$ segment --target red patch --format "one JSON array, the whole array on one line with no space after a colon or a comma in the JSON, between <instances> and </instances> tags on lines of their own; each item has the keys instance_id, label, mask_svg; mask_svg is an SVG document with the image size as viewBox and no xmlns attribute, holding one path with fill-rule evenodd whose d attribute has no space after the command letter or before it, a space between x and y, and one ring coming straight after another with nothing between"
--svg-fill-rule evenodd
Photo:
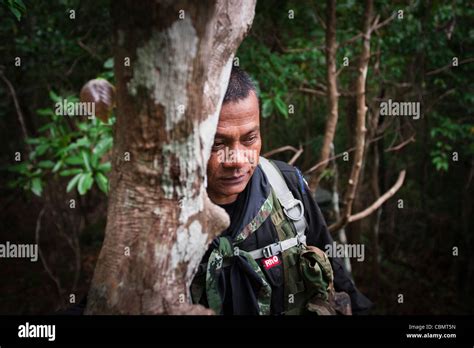
<instances>
[{"instance_id":1,"label":"red patch","mask_svg":"<svg viewBox=\"0 0 474 348\"><path fill-rule=\"evenodd\" d=\"M275 256L268 258L262 260L262 263L265 269L267 270L271 268L280 264L281 264L281 262L278 256L276 254Z\"/></svg>"}]
</instances>

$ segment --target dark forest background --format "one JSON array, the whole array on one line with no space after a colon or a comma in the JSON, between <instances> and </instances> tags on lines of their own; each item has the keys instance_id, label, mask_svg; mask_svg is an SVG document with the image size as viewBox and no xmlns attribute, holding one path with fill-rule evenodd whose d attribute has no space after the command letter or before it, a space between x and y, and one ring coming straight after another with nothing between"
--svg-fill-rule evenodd
<instances>
[{"instance_id":1,"label":"dark forest background","mask_svg":"<svg viewBox=\"0 0 474 348\"><path fill-rule=\"evenodd\" d=\"M402 187L379 210L334 232L335 240L346 237L349 243L365 243L366 255L364 263L351 260L352 274L360 289L376 303L374 314L465 314L474 312L473 211L474 135L474 85L472 81L474 58L474 4L466 1L376 1L373 15L382 25L372 33L365 94L368 107L364 162L352 210L357 213L369 206L394 184L401 170L407 170ZM79 301L87 292L104 234L107 204L107 174L109 170L114 116L106 122L54 115L54 104L64 99L78 100L80 89L88 80L99 77L114 82L109 1L53 1L3 0L0 4L0 136L1 149L0 242L39 243L42 254L39 261L0 259L0 314L49 313ZM258 1L252 30L239 49L234 62L249 73L258 85L262 119L263 153L286 146L293 147L271 156L289 162L297 151L300 155L293 161L312 182L314 171L309 170L319 162L328 113L327 57L325 47L327 29L327 4L323 1ZM343 155L346 150L350 155L357 141L355 132L356 104L355 84L362 45L360 34L365 14L362 3L350 1L337 1L336 54L339 115L329 163L320 174L317 198L330 225L337 220L334 199L343 199L352 165ZM420 101L422 117L416 120L410 117L383 117L378 114L380 100Z\"/></svg>"}]
</instances>

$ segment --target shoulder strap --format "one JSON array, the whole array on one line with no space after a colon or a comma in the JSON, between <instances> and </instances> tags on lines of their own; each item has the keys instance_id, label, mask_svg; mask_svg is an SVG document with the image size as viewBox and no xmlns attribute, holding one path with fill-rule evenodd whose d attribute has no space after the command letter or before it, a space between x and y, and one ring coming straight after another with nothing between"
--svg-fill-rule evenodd
<instances>
[{"instance_id":1,"label":"shoulder strap","mask_svg":"<svg viewBox=\"0 0 474 348\"><path fill-rule=\"evenodd\" d=\"M294 225L297 235L298 243L305 244L306 240L305 232L307 224L304 214L304 206L302 202L294 197L278 168L272 163L264 157L260 157L259 162L261 166L281 205L284 213Z\"/></svg>"}]
</instances>

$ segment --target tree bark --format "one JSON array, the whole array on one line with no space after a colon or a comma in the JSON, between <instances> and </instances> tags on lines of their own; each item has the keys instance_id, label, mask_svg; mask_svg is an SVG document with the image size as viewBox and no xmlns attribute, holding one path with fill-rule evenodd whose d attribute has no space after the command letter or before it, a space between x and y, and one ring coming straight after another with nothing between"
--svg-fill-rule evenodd
<instances>
[{"instance_id":1,"label":"tree bark","mask_svg":"<svg viewBox=\"0 0 474 348\"><path fill-rule=\"evenodd\" d=\"M344 199L344 206L341 219L330 227L330 231L336 231L345 226L348 222L349 217L351 216L352 208L359 180L359 176L364 158L364 153L366 133L366 115L367 111L366 100L366 80L370 57L371 24L373 13L373 0L366 0L365 5L363 31L363 42L358 64L358 73L356 81L356 100L357 108L355 140L355 149L351 172L348 180L348 184Z\"/></svg>"},{"instance_id":2,"label":"tree bark","mask_svg":"<svg viewBox=\"0 0 474 348\"><path fill-rule=\"evenodd\" d=\"M97 264L88 298L87 314L212 314L209 310L189 304L189 284L210 241L220 232L228 226L229 220L223 209L211 203L206 192L206 168L235 51L251 26L256 1L229 1L221 0L200 2L186 1L127 1L113 2L116 92L117 96L117 122L114 136L113 165L110 177L110 192L105 239Z\"/></svg>"},{"instance_id":3,"label":"tree bark","mask_svg":"<svg viewBox=\"0 0 474 348\"><path fill-rule=\"evenodd\" d=\"M335 158L334 149L334 144L331 144L330 149L330 154L332 158L331 163L333 173L332 180L332 209L334 212L334 217L335 221L340 220L339 193L339 172L337 162ZM345 229L341 228L338 232L338 239L341 245L347 244L347 237ZM344 255L343 260L345 269L348 273L352 273L352 269L349 257L346 255Z\"/></svg>"},{"instance_id":4,"label":"tree bark","mask_svg":"<svg viewBox=\"0 0 474 348\"><path fill-rule=\"evenodd\" d=\"M326 28L326 54L327 74L326 72L327 85L328 117L326 123L325 132L323 140L323 144L321 149L319 162L325 163L315 171L311 177L310 182L310 188L315 192L320 180L322 174L327 166L331 145L333 142L336 130L338 119L338 105L339 95L337 85L337 76L336 55L337 51L336 30L336 0L328 0L327 3Z\"/></svg>"}]
</instances>

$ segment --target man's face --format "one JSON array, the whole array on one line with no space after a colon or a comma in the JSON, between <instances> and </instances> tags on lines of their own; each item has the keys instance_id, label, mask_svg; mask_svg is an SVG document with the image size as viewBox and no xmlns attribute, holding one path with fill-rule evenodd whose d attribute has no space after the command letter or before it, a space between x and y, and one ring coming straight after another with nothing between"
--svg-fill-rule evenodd
<instances>
[{"instance_id":1,"label":"man's face","mask_svg":"<svg viewBox=\"0 0 474 348\"><path fill-rule=\"evenodd\" d=\"M252 90L246 98L237 102L229 102L222 105L213 146L207 169L208 183L207 191L210 198L214 203L222 205L234 202L239 194L244 190L258 164L258 158L261 150L261 146L258 99Z\"/></svg>"}]
</instances>

